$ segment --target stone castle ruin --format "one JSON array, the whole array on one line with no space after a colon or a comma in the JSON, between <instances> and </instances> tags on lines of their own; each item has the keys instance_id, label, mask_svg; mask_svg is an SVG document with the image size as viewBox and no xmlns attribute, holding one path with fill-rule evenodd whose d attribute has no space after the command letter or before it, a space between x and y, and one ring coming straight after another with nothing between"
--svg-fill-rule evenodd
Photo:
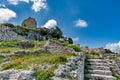
<instances>
[{"instance_id":1,"label":"stone castle ruin","mask_svg":"<svg viewBox=\"0 0 120 80\"><path fill-rule=\"evenodd\" d=\"M30 17L26 19L22 22L22 26L29 28L37 28L37 23L35 19Z\"/></svg>"}]
</instances>

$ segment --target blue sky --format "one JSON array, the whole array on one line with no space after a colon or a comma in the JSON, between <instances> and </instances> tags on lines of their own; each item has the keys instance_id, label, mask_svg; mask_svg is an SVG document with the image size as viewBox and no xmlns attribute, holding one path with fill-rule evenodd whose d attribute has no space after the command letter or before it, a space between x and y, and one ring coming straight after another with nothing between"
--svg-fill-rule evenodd
<instances>
[{"instance_id":1,"label":"blue sky","mask_svg":"<svg viewBox=\"0 0 120 80\"><path fill-rule=\"evenodd\" d=\"M64 36L71 37L74 39L74 43L78 43L82 46L97 47L105 47L107 43L115 44L119 43L120 39L119 30L120 32L120 2L119 0L0 0L0 4L1 6L0 8L6 8L13 11L15 13L17 13L12 16L13 17L9 16L9 19L1 21L2 22L9 22L20 25L23 20L28 17L32 17L36 19L38 24L38 27L40 27L50 20L53 19L57 22L57 24L63 32L64 34ZM39 5L37 7L34 3L36 2L34 1L38 1L39 3ZM13 1L11 4L10 1ZM31 6L35 5L34 6L34 7Z\"/></svg>"}]
</instances>

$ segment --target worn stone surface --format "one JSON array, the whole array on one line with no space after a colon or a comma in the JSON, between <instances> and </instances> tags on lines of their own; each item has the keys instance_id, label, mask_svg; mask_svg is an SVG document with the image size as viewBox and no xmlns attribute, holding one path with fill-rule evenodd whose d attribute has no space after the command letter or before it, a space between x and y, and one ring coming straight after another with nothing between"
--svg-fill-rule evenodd
<instances>
[{"instance_id":1,"label":"worn stone surface","mask_svg":"<svg viewBox=\"0 0 120 80\"><path fill-rule=\"evenodd\" d=\"M22 22L22 26L24 26L30 28L36 28L37 27L37 23L35 19L30 17L26 19Z\"/></svg>"},{"instance_id":2,"label":"worn stone surface","mask_svg":"<svg viewBox=\"0 0 120 80\"><path fill-rule=\"evenodd\" d=\"M37 31L29 31L26 38L29 40L37 40L42 41L46 40L46 36L42 36L39 30L35 30Z\"/></svg>"},{"instance_id":3,"label":"worn stone surface","mask_svg":"<svg viewBox=\"0 0 120 80\"><path fill-rule=\"evenodd\" d=\"M47 71L54 65L46 64L38 64L40 65L36 64L32 65L34 64L30 64L29 69L33 71L36 70L42 70Z\"/></svg>"},{"instance_id":4,"label":"worn stone surface","mask_svg":"<svg viewBox=\"0 0 120 80\"><path fill-rule=\"evenodd\" d=\"M24 50L18 50L20 51L16 51L15 50L14 55L18 55L27 54L31 54L36 52L36 51Z\"/></svg>"},{"instance_id":5,"label":"worn stone surface","mask_svg":"<svg viewBox=\"0 0 120 80\"><path fill-rule=\"evenodd\" d=\"M35 46L36 45L31 42L27 40L23 40L19 42L16 47L25 48L31 48Z\"/></svg>"},{"instance_id":6,"label":"worn stone surface","mask_svg":"<svg viewBox=\"0 0 120 80\"><path fill-rule=\"evenodd\" d=\"M10 40L14 40L18 39L18 35L14 32L12 30L10 27L2 26L0 24L0 40L9 41Z\"/></svg>"},{"instance_id":7,"label":"worn stone surface","mask_svg":"<svg viewBox=\"0 0 120 80\"><path fill-rule=\"evenodd\" d=\"M0 25L0 40L4 41L17 40L25 40L25 36L21 36L14 32L11 27L7 26Z\"/></svg>"},{"instance_id":8,"label":"worn stone surface","mask_svg":"<svg viewBox=\"0 0 120 80\"><path fill-rule=\"evenodd\" d=\"M48 41L48 43L44 46L46 50L46 52L49 52L54 54L57 53L75 53L75 52L72 48L68 48L63 46L62 43L53 41Z\"/></svg>"},{"instance_id":9,"label":"worn stone surface","mask_svg":"<svg viewBox=\"0 0 120 80\"><path fill-rule=\"evenodd\" d=\"M10 69L12 70L8 70L2 71L0 73L0 80L33 80L34 79L33 76L34 72L32 71L19 69L19 70Z\"/></svg>"}]
</instances>

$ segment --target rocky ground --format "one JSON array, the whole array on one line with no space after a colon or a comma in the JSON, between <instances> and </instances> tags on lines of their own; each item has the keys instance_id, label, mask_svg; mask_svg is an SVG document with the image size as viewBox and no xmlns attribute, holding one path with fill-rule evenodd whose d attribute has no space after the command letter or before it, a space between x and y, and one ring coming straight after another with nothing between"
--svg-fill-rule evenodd
<instances>
[{"instance_id":1,"label":"rocky ground","mask_svg":"<svg viewBox=\"0 0 120 80\"><path fill-rule=\"evenodd\" d=\"M118 72L119 64L117 66L114 64L119 63L119 59L115 60L115 58L111 58L116 56L109 56L109 58L99 56L98 54L92 53L88 55L87 53L83 52L81 52L77 46L73 45L67 45L57 41L52 40L43 42L31 42L24 40L26 41L9 42L9 41L5 43L3 42L1 42L1 48L5 47L5 50L10 49L8 48L16 47L15 49L19 49L15 51L14 50L10 50L10 52L5 53L6 51L1 51L4 53L0 53L0 77L1 80L119 80L119 76L115 74ZM10 46L11 44L12 42L12 46ZM36 49L33 48L37 47ZM85 67L84 65L85 63ZM85 76L84 74L85 72Z\"/></svg>"}]
</instances>

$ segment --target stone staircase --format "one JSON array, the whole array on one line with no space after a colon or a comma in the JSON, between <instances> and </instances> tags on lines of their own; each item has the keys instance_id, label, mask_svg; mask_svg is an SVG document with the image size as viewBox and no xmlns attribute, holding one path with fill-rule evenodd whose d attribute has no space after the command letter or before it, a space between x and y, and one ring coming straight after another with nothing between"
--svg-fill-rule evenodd
<instances>
[{"instance_id":1,"label":"stone staircase","mask_svg":"<svg viewBox=\"0 0 120 80\"><path fill-rule=\"evenodd\" d=\"M112 71L111 73L109 65L106 60L100 59L88 59L85 64L87 68L87 73L85 73L85 76L87 80L116 80L116 78L112 76Z\"/></svg>"}]
</instances>

